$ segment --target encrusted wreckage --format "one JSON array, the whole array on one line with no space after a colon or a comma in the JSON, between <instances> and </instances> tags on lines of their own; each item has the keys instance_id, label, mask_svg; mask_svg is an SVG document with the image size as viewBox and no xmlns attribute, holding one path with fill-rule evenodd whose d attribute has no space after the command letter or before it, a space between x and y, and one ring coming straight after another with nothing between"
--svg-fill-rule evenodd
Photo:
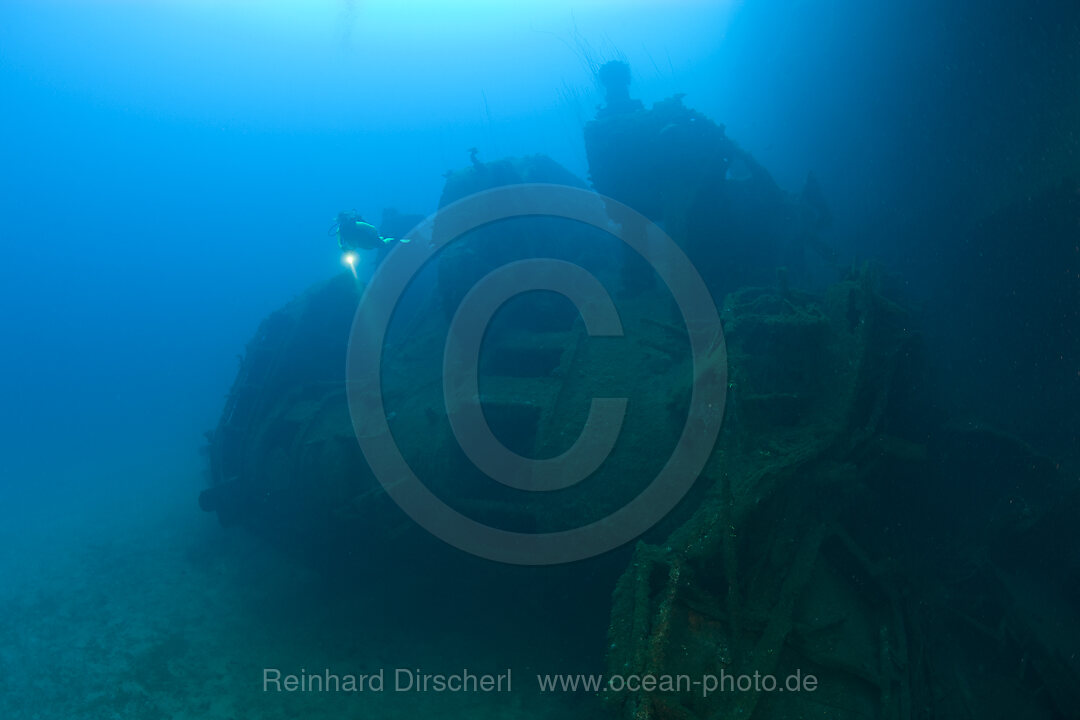
<instances>
[{"instance_id":1,"label":"encrusted wreckage","mask_svg":"<svg viewBox=\"0 0 1080 720\"><path fill-rule=\"evenodd\" d=\"M730 384L721 439L688 500L638 544L613 594L608 671L622 675L744 676L815 676L814 691L769 693L760 683L745 691L612 693L608 702L615 716L644 720L810 717L884 719L987 717L1064 718L1080 709L1080 626L1077 621L1080 569L1073 519L1080 509L1077 487L1056 463L1010 437L973 423L955 424L935 401L925 350L909 314L884 295L873 267L850 273L821 293L800 292L797 262L791 275L776 272L795 251L825 247L816 237L829 218L814 182L800 196L786 194L714 124L672 99L647 110L615 92L616 107L588 127L586 137L594 186L660 222L687 251L718 299L727 342ZM466 515L506 529L535 532L579 526L622 505L655 476L684 423L692 377L687 336L664 288L610 260L622 251L614 239L575 225L521 218L505 227L480 229L419 278L403 300L383 349L387 419L404 456L435 493ZM408 538L425 535L386 497L356 443L344 385L346 346L360 291L344 273L269 316L250 343L218 427L210 435L211 484L199 501L227 524L239 524L324 561L395 539L394 552L407 554ZM590 481L548 497L529 497L490 482L464 457L444 416L440 365L449 317L472 283L492 268L535 253L583 264L613 288L626 334L621 338L589 338L572 306L556 296L506 306L484 338L479 401L498 438L520 454L550 458L568 447L580 432L591 398L627 394L630 409L611 460ZM449 177L443 204L484 188L524 181L575 183L567 172L544 157L475 164Z\"/></svg>"},{"instance_id":2,"label":"encrusted wreckage","mask_svg":"<svg viewBox=\"0 0 1080 720\"><path fill-rule=\"evenodd\" d=\"M1080 705L1075 552L1047 558L1045 547L1075 547L1075 532L1067 519L1080 508L1080 495L1051 462L1016 440L975 425L955 426L934 415L924 382L921 347L905 312L876 293L871 273L833 286L822 299L750 288L730 295L724 308L733 384L725 433L705 475L712 484L695 515L660 544L640 544L614 595L608 671L621 674L753 677L815 677L814 692L776 692L757 683L704 695L698 686L680 692L612 695L613 703L626 718L828 718L1066 717Z\"/></svg>"}]
</instances>

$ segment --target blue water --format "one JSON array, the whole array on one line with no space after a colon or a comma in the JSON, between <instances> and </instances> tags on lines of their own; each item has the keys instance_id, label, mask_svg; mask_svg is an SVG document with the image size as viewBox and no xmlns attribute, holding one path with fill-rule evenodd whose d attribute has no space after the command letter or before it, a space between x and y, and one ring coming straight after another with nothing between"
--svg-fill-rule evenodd
<instances>
[{"instance_id":1,"label":"blue water","mask_svg":"<svg viewBox=\"0 0 1080 720\"><path fill-rule=\"evenodd\" d=\"M182 2L7 0L0 6L0 333L0 535L5 607L26 621L8 634L0 674L0 714L12 718L143 716L131 708L165 708L176 717L241 717L242 703L191 690L204 676L166 664L165 675L130 679L124 664L145 651L175 652L165 628L192 623L185 656L232 651L304 611L306 569L277 565L233 535L222 541L213 519L198 512L195 498L205 485L204 433L215 426L246 342L269 312L341 270L340 252L327 230L343 208L377 219L385 207L422 215L435 211L447 171L468 167L472 147L483 161L544 152L582 179L589 175L581 129L604 99L594 72L607 60L624 60L632 70L631 94L649 104L673 95L716 121L789 192L798 193L811 170L825 190L835 221L827 236L839 269L876 258L898 277L898 296L920 310L961 403L1050 453L1076 453L1072 378L1077 295L1069 288L1048 319L1042 299L1022 306L991 293L1003 277L987 274L980 292L956 289L956 268L971 268L963 227L1080 172L1080 31L1077 10L1064 3L892 2L773 0L368 2L361 0ZM1009 327L1029 327L1012 342L1033 350L992 368L993 319L946 321L945 303L964 297L975 314L987 296L1017 310ZM293 627L281 647L332 644L326 627ZM563 710L496 706L483 710L494 716L558 717ZM383 701L375 716L402 717L439 707ZM1045 270L1019 247L1026 284ZM266 618L252 612L263 601L243 593L276 595ZM264 717L310 712L268 703ZM554 642L545 660L578 650ZM114 666L87 675L78 668L100 661ZM216 677L231 672L208 661L202 670ZM1009 404L985 387L1010 387ZM372 630L372 647L396 643ZM1051 420L1039 412L1056 399ZM1061 364L1040 377L1050 357ZM356 648L332 648L330 660ZM41 683L32 701L26 683Z\"/></svg>"}]
</instances>

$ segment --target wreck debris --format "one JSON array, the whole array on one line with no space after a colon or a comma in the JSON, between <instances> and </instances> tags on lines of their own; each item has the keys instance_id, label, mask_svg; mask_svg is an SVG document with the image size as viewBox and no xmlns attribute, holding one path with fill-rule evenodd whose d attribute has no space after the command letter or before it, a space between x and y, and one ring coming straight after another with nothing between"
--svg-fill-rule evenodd
<instances>
[{"instance_id":1,"label":"wreck debris","mask_svg":"<svg viewBox=\"0 0 1080 720\"><path fill-rule=\"evenodd\" d=\"M716 124L673 98L647 109L629 97L623 69L611 67L606 111L585 129L593 186L658 221L685 248L721 303L731 380L722 437L690 499L636 545L612 597L607 662L611 674L814 675L815 692L613 693L605 696L616 716L644 720L828 716L833 718L1068 717L1080 706L1079 563L1076 556L1046 557L1047 547L1075 548L1080 491L1059 465L1010 435L980 425L949 421L935 402L922 341L909 314L887 297L874 267L857 269L822 293L806 293L786 269L790 248L813 247L829 255L820 237L831 216L812 175L799 197L788 194ZM551 303L510 310L486 337L478 401L505 445L526 456L552 457L566 448L581 427L589 398L637 390L620 453L594 486L568 489L555 506L492 487L463 457L445 420L438 370L447 321L462 296L489 267L541 249L580 261L609 260L613 246L587 232L533 222L507 230L486 228L442 257L427 301L386 348L395 359L385 380L391 428L419 475L465 514L496 526L528 533L577 526L623 502L649 480L684 418L694 371L684 351L688 340L661 295L628 264L619 306L629 336L621 341L587 337L575 312ZM333 572L351 571L340 558L393 542L402 557L417 532L376 483L356 445L344 391L345 343L358 298L355 283L344 275L322 285L266 319L248 348L217 428L209 435L212 482L199 501L225 523L242 525L312 557L334 558ZM448 173L442 204L499 185L535 181L583 184L542 155L482 163L474 153L467 168Z\"/></svg>"},{"instance_id":2,"label":"wreck debris","mask_svg":"<svg viewBox=\"0 0 1080 720\"><path fill-rule=\"evenodd\" d=\"M610 632L609 671L614 673L787 675L812 672L818 681L814 694L749 692L615 695L608 698L622 718L793 717L815 712L851 718L974 717L1017 713L1049 718L1065 716L1076 706L1080 663L1067 648L1080 639L1080 624L1056 578L1075 574L1065 560L1028 563L1025 553L1068 539L1068 531L1033 515L1064 502L1076 508L1077 494L1046 461L1018 442L984 429L936 424L920 400L919 338L910 334L904 312L878 295L867 276L832 287L824 298L783 298L765 290L741 290L724 303L738 423L729 426L707 475L713 487L693 517L657 547L641 543L616 589ZM853 324L847 316L852 303L861 317Z\"/></svg>"}]
</instances>

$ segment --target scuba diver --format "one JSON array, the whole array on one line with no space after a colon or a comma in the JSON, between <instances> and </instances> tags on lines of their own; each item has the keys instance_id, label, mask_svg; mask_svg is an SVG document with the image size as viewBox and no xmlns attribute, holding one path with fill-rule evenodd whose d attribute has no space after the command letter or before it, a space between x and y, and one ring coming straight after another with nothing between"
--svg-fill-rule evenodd
<instances>
[{"instance_id":1,"label":"scuba diver","mask_svg":"<svg viewBox=\"0 0 1080 720\"><path fill-rule=\"evenodd\" d=\"M328 234L336 234L344 263L348 265L356 276L356 264L359 259L359 251L382 250L389 247L396 239L381 236L377 228L366 222L356 210L338 213L335 223L331 227ZM385 253L379 253L376 257L376 264L381 260ZM407 244L408 238L403 238L396 241Z\"/></svg>"}]
</instances>

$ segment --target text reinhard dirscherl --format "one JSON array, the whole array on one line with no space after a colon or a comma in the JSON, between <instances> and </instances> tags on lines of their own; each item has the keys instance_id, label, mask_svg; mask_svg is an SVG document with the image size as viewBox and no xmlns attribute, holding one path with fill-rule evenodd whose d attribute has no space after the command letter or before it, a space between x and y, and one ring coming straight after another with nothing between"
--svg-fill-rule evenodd
<instances>
[{"instance_id":1,"label":"text reinhard dirscherl","mask_svg":"<svg viewBox=\"0 0 1080 720\"><path fill-rule=\"evenodd\" d=\"M370 692L377 693L386 691L399 692L479 692L484 693L512 691L512 680L510 668L499 674L477 674L466 669L455 673L425 673L418 669L397 668L389 671L381 668L369 674L337 674L328 669L318 672L308 672L302 668L298 673L287 674L276 668L263 668L263 692Z\"/></svg>"},{"instance_id":2,"label":"text reinhard dirscherl","mask_svg":"<svg viewBox=\"0 0 1080 720\"><path fill-rule=\"evenodd\" d=\"M327 669L313 673L301 668L299 672L285 673L276 668L264 668L262 682L263 692L312 693L409 692L462 693L507 693L513 690L511 668L499 673L475 673L467 669L451 673L428 673L412 668L379 669L367 674L339 674ZM734 674L721 669L718 674L707 673L702 675L670 674L590 675L574 674L536 675L538 689L543 693L620 693L625 692L694 693L706 697L716 693L747 692L814 692L818 687L818 677L798 670L782 677L756 672L752 674Z\"/></svg>"}]
</instances>

